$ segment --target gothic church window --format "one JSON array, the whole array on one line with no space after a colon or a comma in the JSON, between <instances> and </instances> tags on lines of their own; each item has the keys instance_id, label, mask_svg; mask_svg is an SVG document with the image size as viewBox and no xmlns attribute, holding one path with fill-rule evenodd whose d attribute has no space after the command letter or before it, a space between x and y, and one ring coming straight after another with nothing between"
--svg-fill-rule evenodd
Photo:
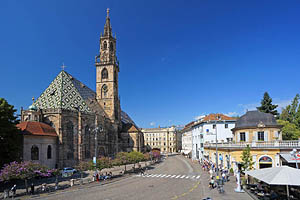
<instances>
[{"instance_id":1,"label":"gothic church window","mask_svg":"<svg viewBox=\"0 0 300 200\"><path fill-rule=\"evenodd\" d=\"M103 79L108 79L108 72L106 68L104 68L101 73L102 80Z\"/></svg>"},{"instance_id":2,"label":"gothic church window","mask_svg":"<svg viewBox=\"0 0 300 200\"><path fill-rule=\"evenodd\" d=\"M47 159L51 159L52 157L52 150L51 145L48 145L47 152Z\"/></svg>"},{"instance_id":3,"label":"gothic church window","mask_svg":"<svg viewBox=\"0 0 300 200\"><path fill-rule=\"evenodd\" d=\"M85 142L84 140L85 146L85 156L86 158L90 158L90 133L89 129L90 129L88 125L85 127Z\"/></svg>"},{"instance_id":4,"label":"gothic church window","mask_svg":"<svg viewBox=\"0 0 300 200\"><path fill-rule=\"evenodd\" d=\"M107 49L107 42L105 40L103 44L103 49Z\"/></svg>"},{"instance_id":5,"label":"gothic church window","mask_svg":"<svg viewBox=\"0 0 300 200\"><path fill-rule=\"evenodd\" d=\"M31 149L31 160L39 160L39 148L37 146L33 145Z\"/></svg>"},{"instance_id":6,"label":"gothic church window","mask_svg":"<svg viewBox=\"0 0 300 200\"><path fill-rule=\"evenodd\" d=\"M66 129L67 141L67 148L68 152L67 155L67 159L73 159L74 157L73 151L74 153L73 147L74 145L73 144L74 140L73 129L74 128L73 123L69 121L66 125Z\"/></svg>"}]
</instances>

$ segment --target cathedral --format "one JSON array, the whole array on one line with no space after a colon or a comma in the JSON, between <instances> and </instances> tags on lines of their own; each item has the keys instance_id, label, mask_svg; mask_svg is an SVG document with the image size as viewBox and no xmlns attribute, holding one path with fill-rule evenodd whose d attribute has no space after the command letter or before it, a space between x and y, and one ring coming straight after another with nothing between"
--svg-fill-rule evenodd
<instances>
[{"instance_id":1,"label":"cathedral","mask_svg":"<svg viewBox=\"0 0 300 200\"><path fill-rule=\"evenodd\" d=\"M107 15L103 34L100 35L100 47L99 54L95 56L96 78L96 93L63 69L54 79L42 94L32 103L27 110L21 110L21 122L18 126L21 130L24 136L23 143L23 160L31 160L52 167L60 167L73 166L82 160L90 160L94 157L107 156L114 157L117 152L126 151L143 151L144 147L144 138L142 132L128 115L121 110L120 101L118 90L119 62L116 55L116 37L113 36L110 22L109 9L107 9Z\"/></svg>"}]
</instances>

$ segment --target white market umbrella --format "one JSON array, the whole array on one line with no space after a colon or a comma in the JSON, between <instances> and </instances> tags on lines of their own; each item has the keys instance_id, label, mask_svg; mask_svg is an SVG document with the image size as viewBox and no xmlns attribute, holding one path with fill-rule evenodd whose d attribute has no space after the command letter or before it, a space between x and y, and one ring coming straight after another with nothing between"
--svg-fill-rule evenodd
<instances>
[{"instance_id":1,"label":"white market umbrella","mask_svg":"<svg viewBox=\"0 0 300 200\"><path fill-rule=\"evenodd\" d=\"M287 166L280 166L282 167L277 167L260 169L248 171L244 172L247 174L270 185L286 185L287 187L287 195L289 196L288 185L295 186L300 186L300 170L298 169Z\"/></svg>"}]
</instances>

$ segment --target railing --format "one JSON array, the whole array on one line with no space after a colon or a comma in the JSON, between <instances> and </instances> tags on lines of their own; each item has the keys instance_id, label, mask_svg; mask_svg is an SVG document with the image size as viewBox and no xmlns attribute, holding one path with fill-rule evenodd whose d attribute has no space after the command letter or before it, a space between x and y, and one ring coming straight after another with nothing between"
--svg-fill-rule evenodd
<instances>
[{"instance_id":1,"label":"railing","mask_svg":"<svg viewBox=\"0 0 300 200\"><path fill-rule=\"evenodd\" d=\"M218 148L243 148L247 147L248 144L250 148L289 148L287 149L294 148L300 148L300 140L289 140L287 141L262 141L246 142L228 143L218 143ZM204 146L206 148L211 148L209 147L215 148L216 144L212 143L205 143Z\"/></svg>"}]
</instances>

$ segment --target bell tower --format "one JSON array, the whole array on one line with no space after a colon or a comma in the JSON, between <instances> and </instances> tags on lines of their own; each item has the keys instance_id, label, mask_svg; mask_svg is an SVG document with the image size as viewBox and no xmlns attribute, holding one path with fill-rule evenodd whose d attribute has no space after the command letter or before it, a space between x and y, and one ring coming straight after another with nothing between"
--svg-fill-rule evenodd
<instances>
[{"instance_id":1,"label":"bell tower","mask_svg":"<svg viewBox=\"0 0 300 200\"><path fill-rule=\"evenodd\" d=\"M107 9L107 14L106 21L103 34L101 32L100 39L100 50L99 55L95 57L96 75L96 90L97 100L100 105L104 110L108 117L114 122L121 122L121 115L120 102L118 92L118 83L119 63L116 56L116 37L113 37L111 23L110 25L109 9Z\"/></svg>"}]
</instances>

